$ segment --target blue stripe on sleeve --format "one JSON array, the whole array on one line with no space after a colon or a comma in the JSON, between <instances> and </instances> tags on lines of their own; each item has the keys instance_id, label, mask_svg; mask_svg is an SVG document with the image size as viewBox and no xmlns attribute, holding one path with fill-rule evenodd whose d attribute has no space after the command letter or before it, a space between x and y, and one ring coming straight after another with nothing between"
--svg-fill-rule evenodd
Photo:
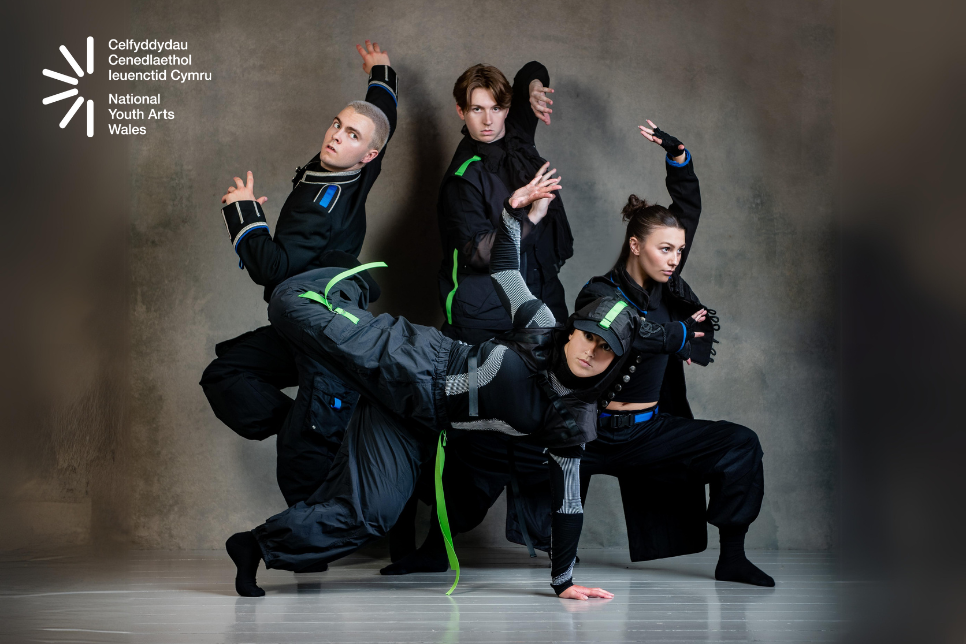
<instances>
[{"instance_id":1,"label":"blue stripe on sleeve","mask_svg":"<svg viewBox=\"0 0 966 644\"><path fill-rule=\"evenodd\" d=\"M672 166L677 167L683 167L687 165L691 161L691 157L689 151L685 148L685 153L686 157L684 161L680 163L675 162L669 155L666 158L667 163Z\"/></svg>"},{"instance_id":2,"label":"blue stripe on sleeve","mask_svg":"<svg viewBox=\"0 0 966 644\"><path fill-rule=\"evenodd\" d=\"M265 228L267 231L269 227L268 227L267 223L259 223L254 225L250 228L244 232L235 240L234 245L236 252L239 244L244 237L252 231L261 228Z\"/></svg>"},{"instance_id":3,"label":"blue stripe on sleeve","mask_svg":"<svg viewBox=\"0 0 966 644\"><path fill-rule=\"evenodd\" d=\"M398 105L398 101L396 96L385 84L377 82L373 82L368 85L368 88L374 87L379 87L383 89L390 94L396 105Z\"/></svg>"},{"instance_id":4,"label":"blue stripe on sleeve","mask_svg":"<svg viewBox=\"0 0 966 644\"><path fill-rule=\"evenodd\" d=\"M683 323L685 322L679 322L682 326L684 332L684 336L682 340L682 343L680 347L677 352L680 352L684 347L686 343L687 337L687 326Z\"/></svg>"}]
</instances>

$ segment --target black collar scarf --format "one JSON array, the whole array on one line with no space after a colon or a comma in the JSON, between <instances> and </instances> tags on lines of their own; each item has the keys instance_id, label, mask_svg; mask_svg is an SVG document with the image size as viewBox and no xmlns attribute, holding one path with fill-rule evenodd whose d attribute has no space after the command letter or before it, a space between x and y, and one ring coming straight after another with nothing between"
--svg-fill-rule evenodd
<instances>
[{"instance_id":1,"label":"black collar scarf","mask_svg":"<svg viewBox=\"0 0 966 644\"><path fill-rule=\"evenodd\" d=\"M626 267L623 263L619 263L611 271L610 278L620 289L623 294L641 312L655 309L659 306L662 293L663 284L653 283L646 289L637 284L626 271Z\"/></svg>"},{"instance_id":2,"label":"black collar scarf","mask_svg":"<svg viewBox=\"0 0 966 644\"><path fill-rule=\"evenodd\" d=\"M503 138L490 144L474 140L464 124L461 132L473 153L480 157L485 168L500 178L511 193L531 181L536 173L546 161L537 152L536 147L514 128L508 127ZM565 261L573 256L573 237L559 192L551 203L547 215L537 228L538 234L541 227L550 228L555 249L554 268L557 272Z\"/></svg>"}]
</instances>

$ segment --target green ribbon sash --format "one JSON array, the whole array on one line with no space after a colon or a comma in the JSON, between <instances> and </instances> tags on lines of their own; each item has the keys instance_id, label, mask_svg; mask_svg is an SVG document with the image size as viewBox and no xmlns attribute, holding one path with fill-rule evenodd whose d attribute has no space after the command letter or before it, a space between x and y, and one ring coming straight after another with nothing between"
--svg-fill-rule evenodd
<instances>
[{"instance_id":1,"label":"green ribbon sash","mask_svg":"<svg viewBox=\"0 0 966 644\"><path fill-rule=\"evenodd\" d=\"M446 507L443 489L442 476L445 460L444 447L446 443L446 432L442 431L438 442L435 466L435 493L438 518L445 545L450 567L457 573L453 585L445 595L450 595L455 589L458 583L460 574L459 562L455 552Z\"/></svg>"}]
</instances>

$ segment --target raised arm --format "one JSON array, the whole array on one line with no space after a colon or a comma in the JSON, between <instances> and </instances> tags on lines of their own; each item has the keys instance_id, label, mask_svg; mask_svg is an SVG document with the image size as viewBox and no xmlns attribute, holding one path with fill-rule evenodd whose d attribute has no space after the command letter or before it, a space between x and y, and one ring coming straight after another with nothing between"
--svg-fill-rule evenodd
<instances>
[{"instance_id":1,"label":"raised arm","mask_svg":"<svg viewBox=\"0 0 966 644\"><path fill-rule=\"evenodd\" d=\"M559 177L551 178L555 170L546 171L549 164L545 164L530 183L515 191L506 201L491 253L490 272L497 293L511 318L514 328L535 327L554 327L557 322L549 308L530 292L520 271L520 249L522 237L545 216L555 191L560 189Z\"/></svg>"},{"instance_id":2,"label":"raised arm","mask_svg":"<svg viewBox=\"0 0 966 644\"><path fill-rule=\"evenodd\" d=\"M680 274L687 260L699 221L701 210L701 200L698 180L695 174L690 153L680 140L659 128L648 119L649 127L639 126L644 137L662 147L667 153L666 160L667 172L666 185L672 200L668 210L678 217L685 229L685 244L680 262L675 273Z\"/></svg>"},{"instance_id":3,"label":"raised arm","mask_svg":"<svg viewBox=\"0 0 966 644\"><path fill-rule=\"evenodd\" d=\"M398 82L395 70L391 67L388 52L381 49L378 43L373 43L366 39L364 47L357 44L357 50L363 60L363 71L369 75L365 100L381 109L388 119L390 127L389 140L396 129L398 96L397 94ZM385 154L385 146L380 154L380 158Z\"/></svg>"},{"instance_id":4,"label":"raised arm","mask_svg":"<svg viewBox=\"0 0 966 644\"><path fill-rule=\"evenodd\" d=\"M512 123L533 141L538 121L542 120L549 125L552 101L547 97L547 93L553 93L553 89L549 88L549 74L545 66L535 60L523 66L516 74L513 81L511 105L507 115L507 123Z\"/></svg>"}]
</instances>

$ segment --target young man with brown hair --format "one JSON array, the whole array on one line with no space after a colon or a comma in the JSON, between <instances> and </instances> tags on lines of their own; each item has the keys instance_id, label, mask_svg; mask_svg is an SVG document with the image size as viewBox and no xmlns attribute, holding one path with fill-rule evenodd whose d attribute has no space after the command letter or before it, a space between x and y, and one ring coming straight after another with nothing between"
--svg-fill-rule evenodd
<instances>
[{"instance_id":1,"label":"young man with brown hair","mask_svg":"<svg viewBox=\"0 0 966 644\"><path fill-rule=\"evenodd\" d=\"M489 277L491 253L500 224L504 201L515 190L529 183L546 163L535 148L535 134L539 120L550 126L553 102L548 69L535 60L523 66L515 75L512 87L498 68L480 63L465 70L454 84L453 95L457 114L465 124L462 138L441 184L438 202L438 217L444 257L439 275L439 294L446 318L441 330L447 337L470 344L482 343L512 328L513 323ZM479 524L510 480L508 437L490 432L460 435L455 431L447 443L447 458L452 459L445 476L446 493L454 499L449 515L454 531L464 532ZM556 274L573 253L573 239L559 192L545 217L522 234L519 266L529 291L548 306L557 320L568 318L564 289ZM416 553L413 523L417 502L414 496L391 534L391 554L394 564L382 570L385 575L446 569L447 562L437 524L421 551ZM526 494L550 495L545 454L534 446L518 445L514 447L515 470ZM425 475L419 487L421 497L428 500L431 486ZM547 523L545 532L549 533L549 516L528 519ZM518 525L515 512L510 510L509 525ZM537 543L537 548L548 549L550 544ZM526 513L522 503L514 507Z\"/></svg>"},{"instance_id":2,"label":"young man with brown hair","mask_svg":"<svg viewBox=\"0 0 966 644\"><path fill-rule=\"evenodd\" d=\"M458 78L453 91L457 113L465 123L463 140L459 144L441 185L437 209L444 256L439 275L440 300L446 316L443 332L451 338L468 342L481 341L511 328L512 322L497 297L488 275L490 255L503 203L512 191L529 182L545 161L536 151L534 139L538 121L551 122L549 75L544 65L534 61L527 64L516 74L512 88L498 68L481 64L470 67ZM549 214L523 241L523 274L530 290L545 302L558 317L565 318L567 309L563 288L557 276L562 264L573 255L572 237L562 202L558 197L551 205Z\"/></svg>"}]
</instances>

